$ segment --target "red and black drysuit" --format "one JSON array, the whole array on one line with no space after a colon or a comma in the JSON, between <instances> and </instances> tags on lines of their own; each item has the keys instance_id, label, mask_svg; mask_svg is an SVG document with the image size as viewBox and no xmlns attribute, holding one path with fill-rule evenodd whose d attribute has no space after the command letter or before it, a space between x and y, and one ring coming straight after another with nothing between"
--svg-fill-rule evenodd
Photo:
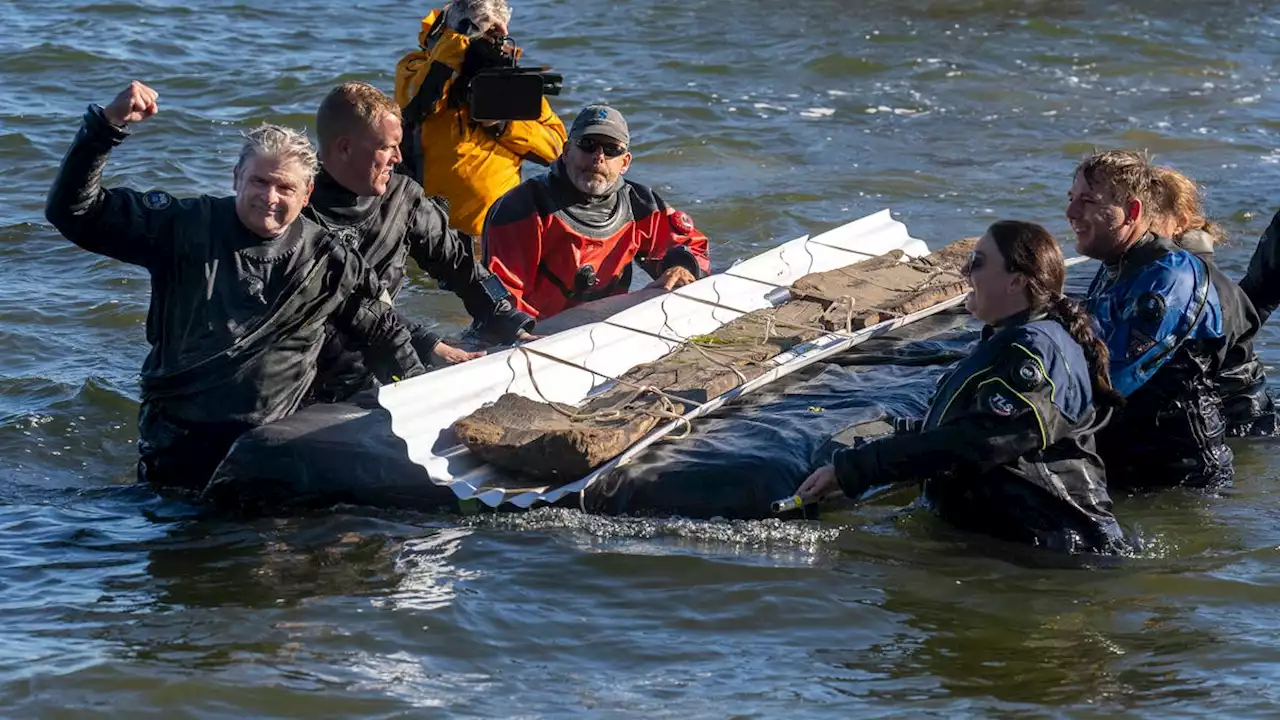
<instances>
[{"instance_id":1,"label":"red and black drysuit","mask_svg":"<svg viewBox=\"0 0 1280 720\"><path fill-rule=\"evenodd\" d=\"M527 180L503 196L492 206L485 224L483 239L484 262L516 298L518 309L542 320L584 302L629 291L634 260L654 279L672 267L685 267L697 279L709 274L708 242L686 213L671 208L654 190L623 178L603 196L589 196L577 189L567 177L562 158L553 164L549 172Z\"/></svg>"}]
</instances>

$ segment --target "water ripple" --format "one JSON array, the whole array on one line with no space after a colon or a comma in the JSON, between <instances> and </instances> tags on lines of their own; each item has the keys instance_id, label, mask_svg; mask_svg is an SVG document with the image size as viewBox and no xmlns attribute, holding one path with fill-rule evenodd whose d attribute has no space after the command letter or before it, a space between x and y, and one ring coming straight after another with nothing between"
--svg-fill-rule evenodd
<instances>
[{"instance_id":1,"label":"water ripple","mask_svg":"<svg viewBox=\"0 0 1280 720\"><path fill-rule=\"evenodd\" d=\"M1066 562L959 537L926 517L899 513L900 496L814 522L707 522L593 517L565 509L447 519L340 508L313 516L240 523L134 486L136 400L149 290L146 271L85 253L59 237L43 218L44 195L88 102L106 103L134 77L161 92L161 111L112 154L106 182L187 194L227 193L240 133L265 119L314 130L312 112L330 86L354 78L390 89L396 60L414 45L422 10L394 0L280 5L263 0L11 2L0 5L0 73L9 101L0 113L0 255L7 269L0 287L0 454L9 470L0 488L1 703L15 715L103 714L108 707L210 717L607 714L685 717L932 714L1266 714L1276 701L1272 599L1277 582L1277 451L1268 443L1237 443L1238 486L1215 497L1180 492L1116 498L1117 513L1147 540L1143 555L1111 562ZM815 0L798 5L659 1L635 4L530 0L516 4L512 27L528 62L565 73L565 92L551 103L566 120L584 103L606 100L626 112L636 142L631 178L653 185L710 235L717 269L790 238L888 207L932 245L977 232L999 216L1037 219L1067 239L1062 202L1074 162L1093 146L1143 146L1202 182L1209 210L1236 240L1217 260L1235 278L1274 211L1280 175L1280 105L1271 90L1280 80L1280 25L1270 4L1249 0L1214 4L1145 0L1113 5L1052 0ZM468 322L460 303L415 272L405 309L454 329ZM1280 366L1280 334L1268 325L1258 340L1265 361Z\"/></svg>"}]
</instances>

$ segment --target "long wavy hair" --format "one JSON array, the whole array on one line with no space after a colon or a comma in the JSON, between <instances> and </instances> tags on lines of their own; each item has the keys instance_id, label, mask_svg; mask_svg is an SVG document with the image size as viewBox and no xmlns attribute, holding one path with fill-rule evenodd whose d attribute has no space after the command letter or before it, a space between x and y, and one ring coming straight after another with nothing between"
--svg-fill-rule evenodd
<instances>
[{"instance_id":1,"label":"long wavy hair","mask_svg":"<svg viewBox=\"0 0 1280 720\"><path fill-rule=\"evenodd\" d=\"M1167 166L1155 166L1153 170L1155 182L1153 189L1155 200L1156 219L1153 223L1153 228L1158 234L1175 239L1190 231L1202 231L1210 237L1214 245L1223 244L1226 240L1225 229L1205 217L1200 187L1192 179Z\"/></svg>"}]
</instances>

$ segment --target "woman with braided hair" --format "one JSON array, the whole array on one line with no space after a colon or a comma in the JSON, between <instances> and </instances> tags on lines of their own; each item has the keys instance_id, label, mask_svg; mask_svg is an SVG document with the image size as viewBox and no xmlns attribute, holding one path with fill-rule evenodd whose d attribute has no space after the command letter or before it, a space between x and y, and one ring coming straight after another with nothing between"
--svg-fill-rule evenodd
<instances>
[{"instance_id":1,"label":"woman with braided hair","mask_svg":"<svg viewBox=\"0 0 1280 720\"><path fill-rule=\"evenodd\" d=\"M986 325L974 352L943 377L918 432L895 435L835 453L832 463L815 471L797 491L803 502L818 501L838 489L853 499L874 488L922 481L925 505L957 527L1014 541L1073 552L1114 552L1126 546L1123 534L1111 510L1104 467L1095 450L1094 434L1122 401L1109 380L1107 347L1093 333L1090 315L1064 294L1065 266L1059 243L1041 225L1003 220L991 225L979 242L965 271L973 288L965 307Z\"/></svg>"}]
</instances>

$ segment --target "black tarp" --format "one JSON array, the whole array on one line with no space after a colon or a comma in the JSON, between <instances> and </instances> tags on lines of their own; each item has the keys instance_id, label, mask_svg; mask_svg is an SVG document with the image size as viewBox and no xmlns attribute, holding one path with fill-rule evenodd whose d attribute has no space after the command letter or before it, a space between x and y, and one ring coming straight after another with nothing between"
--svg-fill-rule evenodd
<instances>
[{"instance_id":1,"label":"black tarp","mask_svg":"<svg viewBox=\"0 0 1280 720\"><path fill-rule=\"evenodd\" d=\"M790 496L813 469L827 462L835 448L851 444L853 439L891 432L893 418L921 418L939 374L966 353L979 336L976 329L962 326L969 318L964 313L950 312L922 320L889 336L868 341L827 362L815 364L694 421L690 438L656 444L627 464L607 474L586 490L581 502L588 511L605 514L678 515L694 518L756 519L772 516L771 502Z\"/></svg>"},{"instance_id":2,"label":"black tarp","mask_svg":"<svg viewBox=\"0 0 1280 720\"><path fill-rule=\"evenodd\" d=\"M770 516L770 502L791 495L811 470L829 457L842 430L845 436L882 431L884 418L920 416L938 375L975 343L978 334L964 312L947 312L855 347L834 359L797 372L693 422L693 432L688 438L659 442L579 495L567 497L561 502L604 514L679 515L690 517L760 518ZM406 443L391 432L391 417L369 394L352 402L313 406L279 422L252 431L239 439L207 488L205 497L223 508L252 513L279 513L344 504L427 511L460 509L453 491L431 482L424 469L408 460Z\"/></svg>"},{"instance_id":3,"label":"black tarp","mask_svg":"<svg viewBox=\"0 0 1280 720\"><path fill-rule=\"evenodd\" d=\"M426 511L458 509L457 498L451 489L433 484L423 468L409 460L406 443L392 432L391 414L379 406L371 393L363 393L350 402L314 405L280 421L255 429L238 439L206 488L203 498L223 509L249 514L265 513L276 514L301 509L328 507L339 503Z\"/></svg>"}]
</instances>

